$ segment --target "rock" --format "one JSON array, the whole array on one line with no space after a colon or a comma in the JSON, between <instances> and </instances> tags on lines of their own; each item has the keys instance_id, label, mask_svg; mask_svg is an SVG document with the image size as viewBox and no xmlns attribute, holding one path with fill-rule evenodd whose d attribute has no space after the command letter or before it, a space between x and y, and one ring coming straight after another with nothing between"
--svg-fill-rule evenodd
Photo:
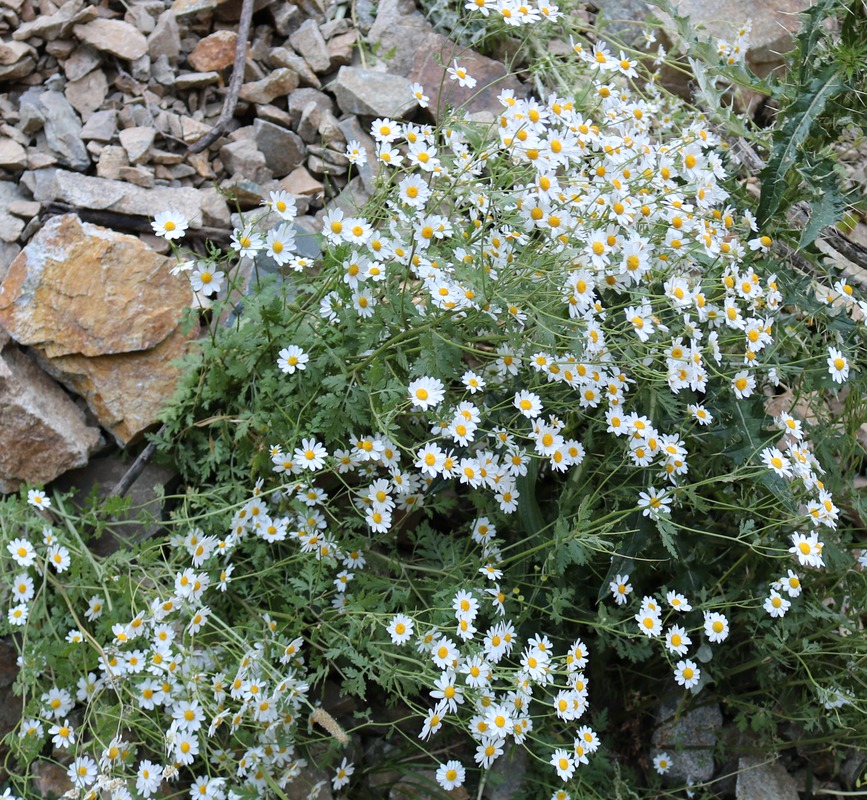
<instances>
[{"instance_id":1,"label":"rock","mask_svg":"<svg viewBox=\"0 0 867 800\"><path fill-rule=\"evenodd\" d=\"M21 251L21 247L17 243L4 241L0 238L0 282L6 274L9 266ZM2 338L5 335L0 328L0 344L2 344Z\"/></svg>"},{"instance_id":2,"label":"rock","mask_svg":"<svg viewBox=\"0 0 867 800\"><path fill-rule=\"evenodd\" d=\"M736 800L798 800L799 796L796 781L778 761L768 761L765 757L741 757L738 764L738 772L736 788Z\"/></svg>"},{"instance_id":3,"label":"rock","mask_svg":"<svg viewBox=\"0 0 867 800\"><path fill-rule=\"evenodd\" d=\"M199 41L187 59L189 64L198 72L210 72L225 69L233 65L237 43L237 33L233 31L221 30L207 36Z\"/></svg>"},{"instance_id":4,"label":"rock","mask_svg":"<svg viewBox=\"0 0 867 800\"><path fill-rule=\"evenodd\" d=\"M119 137L121 145L126 152L130 164L134 165L146 161L149 149L154 144L155 134L155 130L150 127L137 127L124 128L120 133Z\"/></svg>"},{"instance_id":5,"label":"rock","mask_svg":"<svg viewBox=\"0 0 867 800\"><path fill-rule=\"evenodd\" d=\"M713 751L722 723L722 713L718 704L702 706L681 713L680 705L683 699L679 694L663 701L657 714L658 726L653 734L652 743L657 752L666 751L672 756L672 767L666 775L667 780L677 783L697 783L710 780L714 773ZM679 746L686 749L678 751Z\"/></svg>"},{"instance_id":6,"label":"rock","mask_svg":"<svg viewBox=\"0 0 867 800\"><path fill-rule=\"evenodd\" d=\"M181 44L180 33L176 15L170 8L159 15L153 30L149 35L147 41L147 51L152 60L164 56L173 61L177 59L181 52Z\"/></svg>"},{"instance_id":7,"label":"rock","mask_svg":"<svg viewBox=\"0 0 867 800\"><path fill-rule=\"evenodd\" d=\"M264 106L257 106L256 111L257 117L276 124L286 128L292 128L292 118L287 112L273 105L268 105Z\"/></svg>"},{"instance_id":8,"label":"rock","mask_svg":"<svg viewBox=\"0 0 867 800\"><path fill-rule=\"evenodd\" d=\"M339 66L347 65L351 64L353 51L358 38L358 34L356 30L351 30L329 40L327 44L327 50L331 61L330 68L332 70Z\"/></svg>"},{"instance_id":9,"label":"rock","mask_svg":"<svg viewBox=\"0 0 867 800\"><path fill-rule=\"evenodd\" d=\"M41 208L41 204L34 201L20 200L16 200L8 204L8 212L13 215L20 217L26 220L37 216L40 212Z\"/></svg>"},{"instance_id":10,"label":"rock","mask_svg":"<svg viewBox=\"0 0 867 800\"><path fill-rule=\"evenodd\" d=\"M77 215L70 214L48 220L10 267L0 289L0 323L18 343L38 349L48 359L67 355L98 356L150 349L165 340L178 325L184 309L190 305L190 290L186 278L170 275L171 260L150 251L135 237L79 221Z\"/></svg>"},{"instance_id":11,"label":"rock","mask_svg":"<svg viewBox=\"0 0 867 800\"><path fill-rule=\"evenodd\" d=\"M378 45L378 52L382 53L390 73L406 77L412 72L414 60L428 34L433 33L433 27L417 9L413 0L379 0L376 17L366 39L372 45ZM435 85L439 87L439 79Z\"/></svg>"},{"instance_id":12,"label":"rock","mask_svg":"<svg viewBox=\"0 0 867 800\"><path fill-rule=\"evenodd\" d=\"M47 146L57 157L59 163L75 170L86 170L90 165L90 158L81 139L81 122L75 110L61 92L53 90L43 91L31 87L21 96L20 105L23 127L27 131L37 130L40 120L45 133Z\"/></svg>"},{"instance_id":13,"label":"rock","mask_svg":"<svg viewBox=\"0 0 867 800\"><path fill-rule=\"evenodd\" d=\"M387 116L398 119L402 118L417 107L417 101L410 89L410 81L402 77L365 69L345 66L340 68L332 87L339 107L345 113L367 116Z\"/></svg>"},{"instance_id":14,"label":"rock","mask_svg":"<svg viewBox=\"0 0 867 800\"><path fill-rule=\"evenodd\" d=\"M186 187L178 188L162 187L146 190L117 181L81 175L58 169L54 170L42 170L34 174L35 179L32 193L39 202L58 200L77 207L109 211L151 218L159 211L173 209L181 213L189 220L191 228L198 228L205 224L212 224L202 221L206 203L211 203L219 207L208 192ZM228 213L223 202L223 211L212 210L211 215Z\"/></svg>"},{"instance_id":15,"label":"rock","mask_svg":"<svg viewBox=\"0 0 867 800\"><path fill-rule=\"evenodd\" d=\"M182 137L185 142L192 144L210 131L212 126L198 121L190 117L186 116L181 118L182 133Z\"/></svg>"},{"instance_id":16,"label":"rock","mask_svg":"<svg viewBox=\"0 0 867 800\"><path fill-rule=\"evenodd\" d=\"M104 179L115 180L119 178L121 168L129 166L128 158L124 149L119 146L109 146L104 148L99 157L97 165L97 176Z\"/></svg>"},{"instance_id":17,"label":"rock","mask_svg":"<svg viewBox=\"0 0 867 800\"><path fill-rule=\"evenodd\" d=\"M4 423L0 428L0 494L16 491L23 484L48 483L67 470L85 465L90 455L102 441L99 430L86 424L84 413L62 389L40 370L30 357L13 347L0 352L0 409Z\"/></svg>"},{"instance_id":18,"label":"rock","mask_svg":"<svg viewBox=\"0 0 867 800\"><path fill-rule=\"evenodd\" d=\"M155 26L155 19L144 6L140 4L129 6L124 16L124 21L134 26L144 34L149 35L153 30Z\"/></svg>"},{"instance_id":19,"label":"rock","mask_svg":"<svg viewBox=\"0 0 867 800\"><path fill-rule=\"evenodd\" d=\"M90 72L78 80L68 82L64 90L64 95L70 104L80 114L82 119L86 122L92 114L102 106L108 93L108 84L105 74L102 70L97 69Z\"/></svg>"},{"instance_id":20,"label":"rock","mask_svg":"<svg viewBox=\"0 0 867 800\"><path fill-rule=\"evenodd\" d=\"M304 166L299 166L280 181L283 188L292 195L301 196L310 196L315 197L320 195L324 192L324 188L323 184L314 178Z\"/></svg>"},{"instance_id":21,"label":"rock","mask_svg":"<svg viewBox=\"0 0 867 800\"><path fill-rule=\"evenodd\" d=\"M438 121L444 116L448 106L464 109L468 115L484 122L493 121L503 111L497 97L504 89L512 89L517 97L525 97L528 89L514 76L508 74L503 64L464 47L457 45L439 34L431 33L424 41L414 60L409 79L422 85L431 98L429 110ZM444 65L451 65L456 58L460 64L478 82L474 88L462 87L455 81L444 79Z\"/></svg>"},{"instance_id":22,"label":"rock","mask_svg":"<svg viewBox=\"0 0 867 800\"><path fill-rule=\"evenodd\" d=\"M317 23L312 19L308 19L289 37L289 41L294 50L304 58L314 73L319 74L329 72L331 62L326 43Z\"/></svg>"},{"instance_id":23,"label":"rock","mask_svg":"<svg viewBox=\"0 0 867 800\"><path fill-rule=\"evenodd\" d=\"M82 25L74 25L73 32L78 39L89 44L98 50L108 52L124 60L133 61L148 53L147 40L143 34L133 26L123 21L99 18Z\"/></svg>"},{"instance_id":24,"label":"rock","mask_svg":"<svg viewBox=\"0 0 867 800\"><path fill-rule=\"evenodd\" d=\"M157 423L159 414L168 401L180 375L180 369L175 364L187 351L192 340L192 334L184 334L179 325L166 339L150 349L139 352L91 357L75 354L50 359L40 358L42 368L72 391L82 396L102 426L109 430L119 445L123 447L139 438L143 432ZM188 284L179 295L189 297ZM128 320L127 325L136 325L134 320ZM160 255L152 254L158 258L169 261Z\"/></svg>"},{"instance_id":25,"label":"rock","mask_svg":"<svg viewBox=\"0 0 867 800\"><path fill-rule=\"evenodd\" d=\"M173 86L175 70L171 65L167 56L161 55L152 61L151 70L151 75L154 81L164 86Z\"/></svg>"},{"instance_id":26,"label":"rock","mask_svg":"<svg viewBox=\"0 0 867 800\"><path fill-rule=\"evenodd\" d=\"M274 23L274 27L278 34L285 37L289 35L298 25L301 17L301 11L298 6L287 3L279 3L269 7Z\"/></svg>"},{"instance_id":27,"label":"rock","mask_svg":"<svg viewBox=\"0 0 867 800\"><path fill-rule=\"evenodd\" d=\"M238 98L247 102L266 105L278 97L288 94L296 89L299 83L299 77L293 70L284 67L276 70L261 80L243 84Z\"/></svg>"},{"instance_id":28,"label":"rock","mask_svg":"<svg viewBox=\"0 0 867 800\"><path fill-rule=\"evenodd\" d=\"M366 190L372 193L374 189L374 178L378 173L381 162L378 161L376 153L376 145L372 137L364 131L357 117L351 116L338 123L339 128L347 142L354 140L359 142L367 157L367 163L352 167L362 179Z\"/></svg>"},{"instance_id":29,"label":"rock","mask_svg":"<svg viewBox=\"0 0 867 800\"><path fill-rule=\"evenodd\" d=\"M43 798L55 797L60 798L73 789L65 767L58 763L45 760L39 760L30 768L33 776L33 789Z\"/></svg>"},{"instance_id":30,"label":"rock","mask_svg":"<svg viewBox=\"0 0 867 800\"><path fill-rule=\"evenodd\" d=\"M273 65L286 67L291 69L298 74L300 85L311 87L317 89L321 88L321 82L309 65L303 58L287 48L283 47L279 47L271 50L270 55L270 60Z\"/></svg>"},{"instance_id":31,"label":"rock","mask_svg":"<svg viewBox=\"0 0 867 800\"><path fill-rule=\"evenodd\" d=\"M86 22L94 19L98 13L96 7L83 0L68 0L53 14L40 14L34 19L21 25L13 34L13 39L22 41L34 38L41 38L49 41L69 36L75 24Z\"/></svg>"},{"instance_id":32,"label":"rock","mask_svg":"<svg viewBox=\"0 0 867 800\"><path fill-rule=\"evenodd\" d=\"M68 81L78 81L101 64L102 58L97 51L87 45L78 45L71 53L63 64L64 72Z\"/></svg>"},{"instance_id":33,"label":"rock","mask_svg":"<svg viewBox=\"0 0 867 800\"><path fill-rule=\"evenodd\" d=\"M15 170L22 170L26 168L27 162L27 154L25 148L11 138L0 138L0 168Z\"/></svg>"},{"instance_id":34,"label":"rock","mask_svg":"<svg viewBox=\"0 0 867 800\"><path fill-rule=\"evenodd\" d=\"M201 88L205 86L217 84L221 81L219 72L192 72L178 75L174 80L174 85L179 91L183 91L195 88Z\"/></svg>"},{"instance_id":35,"label":"rock","mask_svg":"<svg viewBox=\"0 0 867 800\"><path fill-rule=\"evenodd\" d=\"M118 550L123 543L130 544L142 540L155 533L162 518L163 492L171 490L178 480L177 472L167 467L148 462L125 496L131 501L130 509L115 518L116 523L96 540L89 542L89 548L98 556L105 557ZM79 508L87 507L87 499L92 493L104 500L132 465L115 454L93 458L85 467L73 470L62 475L54 485L61 491L75 491L71 501ZM139 515L142 511L154 521L140 521Z\"/></svg>"},{"instance_id":36,"label":"rock","mask_svg":"<svg viewBox=\"0 0 867 800\"><path fill-rule=\"evenodd\" d=\"M153 188L155 181L154 172L146 167L136 166L128 166L119 168L119 179L123 181L131 183L144 188Z\"/></svg>"},{"instance_id":37,"label":"rock","mask_svg":"<svg viewBox=\"0 0 867 800\"><path fill-rule=\"evenodd\" d=\"M24 222L12 215L9 209L13 203L24 199L16 184L10 181L0 181L0 242L12 244L17 241L24 229ZM7 257L11 251L5 248Z\"/></svg>"},{"instance_id":38,"label":"rock","mask_svg":"<svg viewBox=\"0 0 867 800\"><path fill-rule=\"evenodd\" d=\"M204 12L213 11L222 0L174 0L171 10L179 17L187 16Z\"/></svg>"},{"instance_id":39,"label":"rock","mask_svg":"<svg viewBox=\"0 0 867 800\"><path fill-rule=\"evenodd\" d=\"M117 112L113 110L104 110L94 112L88 119L81 131L81 138L86 141L110 142L114 137L117 132Z\"/></svg>"},{"instance_id":40,"label":"rock","mask_svg":"<svg viewBox=\"0 0 867 800\"><path fill-rule=\"evenodd\" d=\"M528 768L528 760L526 748L516 746L512 746L503 757L496 760L488 773L490 779L487 783L484 796L488 800L513 800L518 794Z\"/></svg>"},{"instance_id":41,"label":"rock","mask_svg":"<svg viewBox=\"0 0 867 800\"><path fill-rule=\"evenodd\" d=\"M289 115L292 121L292 127L296 130L304 111L311 102L315 102L316 106L322 111L328 111L333 114L337 110L334 102L330 96L313 88L302 88L292 92L289 97L287 103ZM319 119L317 119L317 128L318 130Z\"/></svg>"},{"instance_id":42,"label":"rock","mask_svg":"<svg viewBox=\"0 0 867 800\"><path fill-rule=\"evenodd\" d=\"M13 81L18 80L30 74L35 69L37 52L33 47L23 42L8 42L0 41L0 81Z\"/></svg>"},{"instance_id":43,"label":"rock","mask_svg":"<svg viewBox=\"0 0 867 800\"><path fill-rule=\"evenodd\" d=\"M262 183L271 180L273 176L264 155L257 147L255 142L249 139L242 139L223 146L220 150L220 157L227 172L233 176L242 176L258 183Z\"/></svg>"},{"instance_id":44,"label":"rock","mask_svg":"<svg viewBox=\"0 0 867 800\"><path fill-rule=\"evenodd\" d=\"M256 145L263 155L268 168L278 177L286 176L303 162L307 152L304 142L296 133L269 122L256 118L254 125Z\"/></svg>"}]
</instances>

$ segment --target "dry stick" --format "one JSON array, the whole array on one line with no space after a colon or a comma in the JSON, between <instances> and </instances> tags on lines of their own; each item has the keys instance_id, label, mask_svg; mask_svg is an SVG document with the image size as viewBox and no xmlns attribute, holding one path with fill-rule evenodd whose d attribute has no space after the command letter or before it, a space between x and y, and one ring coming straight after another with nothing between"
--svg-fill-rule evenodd
<instances>
[{"instance_id":1,"label":"dry stick","mask_svg":"<svg viewBox=\"0 0 867 800\"><path fill-rule=\"evenodd\" d=\"M112 489L109 493L108 497L122 497L128 492L132 485L144 469L156 450L156 443L150 442L141 452L131 466ZM165 429L164 424L157 433L158 436L163 433Z\"/></svg>"},{"instance_id":2,"label":"dry stick","mask_svg":"<svg viewBox=\"0 0 867 800\"><path fill-rule=\"evenodd\" d=\"M253 0L243 0L232 75L222 111L216 123L208 133L189 147L190 152L197 153L209 147L222 133L225 127L233 116L244 77L248 41L253 11Z\"/></svg>"}]
</instances>

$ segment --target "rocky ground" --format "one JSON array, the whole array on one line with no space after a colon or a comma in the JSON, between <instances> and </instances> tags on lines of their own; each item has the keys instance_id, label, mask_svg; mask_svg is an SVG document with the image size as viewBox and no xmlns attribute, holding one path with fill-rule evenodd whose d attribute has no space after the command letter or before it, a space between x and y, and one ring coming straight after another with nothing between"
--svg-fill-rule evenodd
<instances>
[{"instance_id":1,"label":"rocky ground","mask_svg":"<svg viewBox=\"0 0 867 800\"><path fill-rule=\"evenodd\" d=\"M422 112L408 87L418 81L430 91L441 85L442 67L456 52L483 89L471 91L451 84L441 103L464 104L477 119L491 119L498 107L496 96L504 87L526 95L530 88L495 59L461 49L433 27L411 0L358 0L350 4L336 0L256 0L238 104L225 131L208 148L193 152L220 117L233 69L242 0L146 0L87 2L83 0L0 0L0 428L0 492L11 492L26 484L56 481L86 494L96 484L108 492L127 471L123 451L136 448L178 379L173 363L196 335L180 326L183 310L193 302L186 278L171 276L167 244L152 234L149 220L159 211L176 208L190 220L189 241L226 243L239 218L233 211L254 209L274 190L290 191L299 207L297 233L301 251L315 257L318 221L327 205L360 206L370 196L375 166L350 171L344 151L348 140L358 140L373 160L374 145L366 130L374 117L434 121L441 105ZM753 17L752 65L763 74L778 66L804 0L678 2L695 20L729 28ZM780 785L776 793L755 793L747 776L731 780L738 797L797 798L797 784L780 764L735 764L729 770L749 766L760 786ZM642 28L624 21L645 17L647 4L630 0L599 0L585 12L588 20L600 12L627 39ZM723 720L717 708L715 718L660 726L653 744L669 748L701 731L712 748ZM171 470L150 465L130 489L136 504L155 502L154 486L172 483ZM690 765L692 780L707 780L722 773L709 756ZM5 690L9 670L0 669L0 692ZM0 736L15 722L3 719Z\"/></svg>"}]
</instances>

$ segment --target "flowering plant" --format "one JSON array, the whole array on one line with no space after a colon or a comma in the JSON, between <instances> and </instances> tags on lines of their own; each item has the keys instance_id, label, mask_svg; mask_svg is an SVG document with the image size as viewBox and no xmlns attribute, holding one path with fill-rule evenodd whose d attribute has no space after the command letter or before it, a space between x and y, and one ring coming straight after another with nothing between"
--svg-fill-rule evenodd
<instances>
[{"instance_id":1,"label":"flowering plant","mask_svg":"<svg viewBox=\"0 0 867 800\"><path fill-rule=\"evenodd\" d=\"M842 465L864 457L855 438L865 410L858 358L867 306L843 276L798 272L778 259L773 244L793 235L783 220L759 229L725 139L704 119L654 87L632 87L638 62L599 43L575 46L584 94L525 99L503 91L494 125L471 124L457 113L439 128L378 118L372 126L380 169L377 192L367 210L330 209L322 218L323 255L313 260L297 255L291 196L276 193L234 233L228 264L216 256L188 261L193 289L208 295L239 287L239 258L270 259L283 271L258 281L228 325L215 324L166 415L166 431L189 486L165 536L104 564L86 554L72 513L30 498L58 527L31 512L8 542L14 599L8 625L41 624L43 636L58 605L73 621L61 647L81 679L22 643L22 684L38 686L14 741L20 762L32 761L48 739L65 754L74 796L149 797L162 787L202 799L280 796L292 781L311 779L310 765L328 764L334 791L364 780L359 754L382 724L436 760L435 780L443 791L483 786L508 750L526 748L533 791L557 798L603 796L617 770L610 742L631 713L623 697L683 692L722 699L733 722L773 742L795 703L805 733L835 743L864 743L864 637L850 599L865 595L852 521L862 506ZM340 712L325 694L331 678L367 706ZM659 752L644 765L662 774L677 762L677 753ZM163 213L154 228L173 238L186 221ZM384 723L378 705L399 702L403 718ZM455 63L451 74L468 85L472 77ZM551 5L523 23L558 15Z\"/></svg>"}]
</instances>

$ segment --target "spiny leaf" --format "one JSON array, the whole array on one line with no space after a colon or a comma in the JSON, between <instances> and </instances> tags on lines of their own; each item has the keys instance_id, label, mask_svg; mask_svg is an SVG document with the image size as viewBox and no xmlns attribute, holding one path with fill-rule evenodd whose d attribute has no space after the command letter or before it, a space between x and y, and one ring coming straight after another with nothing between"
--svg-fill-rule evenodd
<instances>
[{"instance_id":1,"label":"spiny leaf","mask_svg":"<svg viewBox=\"0 0 867 800\"><path fill-rule=\"evenodd\" d=\"M797 248L802 249L810 245L817 237L822 228L833 225L841 218L846 206L846 200L840 193L838 183L832 175L830 180L823 186L817 187L818 197L810 203L811 207L810 218L803 230Z\"/></svg>"},{"instance_id":2,"label":"spiny leaf","mask_svg":"<svg viewBox=\"0 0 867 800\"><path fill-rule=\"evenodd\" d=\"M779 210L786 192L788 174L797 161L800 148L810 134L829 101L845 87L839 75L836 66L831 65L813 80L805 93L784 113L787 119L774 146L770 160L761 174L762 188L760 202L756 214L759 225L764 225Z\"/></svg>"}]
</instances>

